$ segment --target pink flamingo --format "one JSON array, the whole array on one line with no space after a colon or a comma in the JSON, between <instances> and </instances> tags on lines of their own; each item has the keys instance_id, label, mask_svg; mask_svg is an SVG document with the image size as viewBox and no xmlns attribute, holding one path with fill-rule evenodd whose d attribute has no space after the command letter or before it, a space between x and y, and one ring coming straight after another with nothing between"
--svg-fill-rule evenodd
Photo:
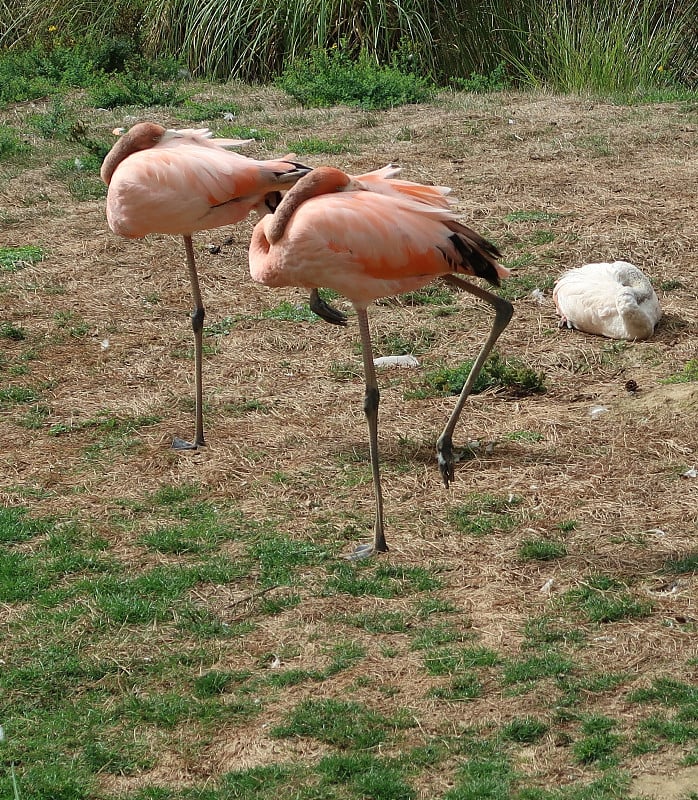
<instances>
[{"instance_id":1,"label":"pink flamingo","mask_svg":"<svg viewBox=\"0 0 698 800\"><path fill-rule=\"evenodd\" d=\"M376 507L373 543L356 547L354 559L389 550L384 536L383 505L378 453L378 415L379 397L366 308L376 299L419 289L438 276L483 300L495 309L494 324L472 367L453 411L437 443L437 460L446 488L454 477L453 432L465 402L490 351L513 315L513 306L505 299L457 277L456 273L478 276L495 285L510 272L496 262L500 251L476 232L460 223L447 206L446 189L394 180L389 169L353 178L337 169L321 166L299 180L282 200L274 214L261 219L254 228L249 253L250 271L253 279L271 287L294 286L310 288L329 287L345 295L355 308L361 337L365 384L364 410L369 428L369 443Z\"/></svg>"},{"instance_id":2,"label":"pink flamingo","mask_svg":"<svg viewBox=\"0 0 698 800\"><path fill-rule=\"evenodd\" d=\"M129 238L141 238L151 233L183 235L194 307L191 318L195 341L196 422L193 443L175 437L174 449L193 449L204 445L202 370L203 327L205 312L200 291L192 241L193 232L236 223L246 218L253 208L262 216L275 208L281 194L311 169L287 158L276 160L255 160L225 149L249 143L253 140L215 139L207 129L168 130L153 122L143 122L135 125L120 137L105 158L101 168L101 178L108 186L106 214L109 226L116 234ZM317 311L334 311L318 300Z\"/></svg>"}]
</instances>

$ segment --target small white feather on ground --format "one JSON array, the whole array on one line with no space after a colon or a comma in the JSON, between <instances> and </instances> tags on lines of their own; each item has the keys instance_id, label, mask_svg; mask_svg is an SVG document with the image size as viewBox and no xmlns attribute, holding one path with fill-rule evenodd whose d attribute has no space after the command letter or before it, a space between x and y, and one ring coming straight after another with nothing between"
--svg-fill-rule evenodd
<instances>
[{"instance_id":1,"label":"small white feather on ground","mask_svg":"<svg viewBox=\"0 0 698 800\"><path fill-rule=\"evenodd\" d=\"M584 332L616 339L645 339L651 336L662 314L658 298L649 280L636 266L624 261L609 263L591 263L564 273L555 284L553 296L557 311L561 318L560 327L574 328Z\"/></svg>"}]
</instances>

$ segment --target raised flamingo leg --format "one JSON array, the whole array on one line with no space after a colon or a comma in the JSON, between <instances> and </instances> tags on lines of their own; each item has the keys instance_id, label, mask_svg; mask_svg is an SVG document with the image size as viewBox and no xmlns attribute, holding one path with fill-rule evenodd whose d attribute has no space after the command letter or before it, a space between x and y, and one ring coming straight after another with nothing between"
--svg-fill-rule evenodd
<instances>
[{"instance_id":1,"label":"raised flamingo leg","mask_svg":"<svg viewBox=\"0 0 698 800\"><path fill-rule=\"evenodd\" d=\"M450 275L443 278L449 283L464 291L471 293L490 305L495 309L495 318L489 335L478 355L472 367L458 399L457 403L436 445L437 456L439 467L446 488L454 478L454 464L452 436L466 400L470 393L475 382L495 343L508 324L513 314L513 305L508 301L494 294L455 276Z\"/></svg>"},{"instance_id":2,"label":"raised flamingo leg","mask_svg":"<svg viewBox=\"0 0 698 800\"><path fill-rule=\"evenodd\" d=\"M362 346L362 355L364 367L366 388L364 402L364 411L368 422L370 455L376 506L376 511L374 527L374 539L372 544L358 545L350 557L353 560L366 558L376 553L388 552L388 547L384 536L383 503L379 466L378 443L378 422L379 390L376 377L368 320L366 308L356 308Z\"/></svg>"},{"instance_id":3,"label":"raised flamingo leg","mask_svg":"<svg viewBox=\"0 0 698 800\"><path fill-rule=\"evenodd\" d=\"M187 259L187 264L194 307L191 313L191 320L195 343L195 412L196 416L195 429L195 434L193 442L188 442L178 437L174 438L172 446L176 450L185 450L196 449L201 446L205 446L203 423L202 359L203 355L203 326L205 315L196 267L192 240L191 236L184 235L184 241Z\"/></svg>"}]
</instances>

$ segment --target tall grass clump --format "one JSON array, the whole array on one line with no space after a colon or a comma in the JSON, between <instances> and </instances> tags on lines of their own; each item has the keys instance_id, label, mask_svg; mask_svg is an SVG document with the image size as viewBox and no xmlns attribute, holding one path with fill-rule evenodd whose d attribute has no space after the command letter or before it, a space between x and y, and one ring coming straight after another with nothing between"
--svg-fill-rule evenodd
<instances>
[{"instance_id":1,"label":"tall grass clump","mask_svg":"<svg viewBox=\"0 0 698 800\"><path fill-rule=\"evenodd\" d=\"M148 8L145 37L152 52L182 54L192 72L223 80L268 81L279 75L291 63L315 50L329 50L343 41L353 57L364 51L379 65L391 64L398 55L397 66L404 71L407 67L422 75L432 75L441 79L460 70L465 75L482 67L480 52L463 46L465 37L474 44L480 41L480 50L487 51L486 28L491 28L488 16L479 14L479 4L442 0L431 2L424 0L378 0L374 2L348 4L340 0L209 0L193 9L190 0L152 0ZM486 29L470 30L478 25L473 16L485 21ZM498 60L493 54L489 68L496 67ZM474 63L470 58L473 53L478 54ZM461 63L465 59L464 72Z\"/></svg>"},{"instance_id":2,"label":"tall grass clump","mask_svg":"<svg viewBox=\"0 0 698 800\"><path fill-rule=\"evenodd\" d=\"M682 85L688 88L698 77L696 56L697 40L696 26L687 24L688 19L696 19L698 8L697 0L628 0L599 2L566 0L534 0L520 5L518 14L498 18L502 33L503 57L523 82L529 85L546 86L563 93L588 92L613 95L623 100L640 99L659 90L668 95Z\"/></svg>"}]
</instances>

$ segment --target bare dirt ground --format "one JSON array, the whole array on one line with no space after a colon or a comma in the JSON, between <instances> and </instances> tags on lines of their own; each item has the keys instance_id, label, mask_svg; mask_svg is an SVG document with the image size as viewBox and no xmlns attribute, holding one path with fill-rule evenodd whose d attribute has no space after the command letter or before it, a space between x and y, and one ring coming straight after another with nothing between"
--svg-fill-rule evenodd
<instances>
[{"instance_id":1,"label":"bare dirt ground","mask_svg":"<svg viewBox=\"0 0 698 800\"><path fill-rule=\"evenodd\" d=\"M369 311L377 341L398 333L426 341L418 369L381 371L380 436L388 541L385 563L438 567L445 586L438 595L457 604L481 644L508 656L518 654L526 619L548 612L556 597L597 573L627 581L636 597L655 604L651 616L594 629L579 663L631 676L619 689L589 699L587 708L620 719L628 731L647 709L627 702L626 694L660 676L697 681L698 579L695 573L668 576L664 563L697 552L698 480L682 475L698 462L698 383L662 383L698 356L698 108L685 106L618 107L593 100L542 95L443 95L434 104L375 113L344 109L302 110L270 89L216 89L217 97L231 91L242 108L239 123L275 131L278 140L245 151L263 157L285 153L307 136L347 143L340 155L304 155L311 166L329 163L355 173L398 162L406 179L451 186L465 221L498 243L521 288L512 322L496 348L503 357L516 357L546 375L547 393L519 399L490 392L469 399L456 439L494 443L458 466L452 489L443 489L433 446L452 407L453 398L404 399L405 392L422 386L425 371L473 358L490 325L490 310L464 295L455 297L458 313L439 317L430 306L381 303ZM259 521L271 519L289 536L337 544L338 553L371 536L373 509L356 324L340 330L321 323L260 318L283 299L304 304L305 292L257 287L247 273L246 248L252 222L195 236L209 326L233 316L225 335L209 335L204 371L208 447L196 453L174 454L170 438L193 433L191 341L188 286L181 240L165 236L126 242L107 231L103 200L75 202L48 166L18 173L0 184L3 246L39 245L46 260L2 277L3 319L23 327L40 352L30 374L50 412L37 430L17 424L26 408L2 411L5 446L0 453L0 494L8 504L30 496L37 513L74 512L107 525L116 498L138 498L166 484L195 483ZM353 698L385 711L404 705L413 711L423 733L480 722L496 726L515 716L547 709L549 686L511 697L493 684L472 704L444 703L425 696L425 677L415 652L387 659L377 647L383 635L363 633L372 655L362 663L363 689L354 672L310 689L299 686L287 691L283 705L294 706L310 691L325 697L349 688ZM625 344L558 328L550 287L561 271L591 261L631 260L653 280L665 314L649 341ZM197 766L165 757L156 771L188 781L255 764L318 756L317 746L269 738L264 728L284 710L278 707L209 747ZM281 647L298 652L292 665L303 669L323 658L315 643L331 638L335 599L306 594L298 607L268 619L246 640L237 666ZM695 768L680 768L687 746L665 744L655 752L626 757L621 765L634 775L632 794L677 799L698 785ZM456 531L449 513L472 492L521 496L521 523L512 530L475 539ZM84 457L85 440L76 427L104 410L121 417L152 414L161 420L140 430L137 450L109 450L92 462ZM549 787L574 782L595 770L571 763L564 747L548 739L529 748L519 768ZM539 537L565 542L568 555L552 562L524 561L517 554L521 542ZM400 610L402 601L349 597L344 613L381 608ZM90 112L89 123L102 133L135 120L113 112ZM434 774L418 787L424 798L437 797L449 784L449 774ZM207 601L223 611L246 592L227 585ZM183 128L183 122L155 109L133 114ZM3 112L6 123L20 125L31 109L23 107ZM70 336L59 320L84 321L87 333ZM214 256L204 247L229 237L234 240ZM136 779L111 778L113 790L132 788ZM10 359L27 344L3 339ZM49 428L61 424L74 428L68 436L51 436Z\"/></svg>"}]
</instances>

